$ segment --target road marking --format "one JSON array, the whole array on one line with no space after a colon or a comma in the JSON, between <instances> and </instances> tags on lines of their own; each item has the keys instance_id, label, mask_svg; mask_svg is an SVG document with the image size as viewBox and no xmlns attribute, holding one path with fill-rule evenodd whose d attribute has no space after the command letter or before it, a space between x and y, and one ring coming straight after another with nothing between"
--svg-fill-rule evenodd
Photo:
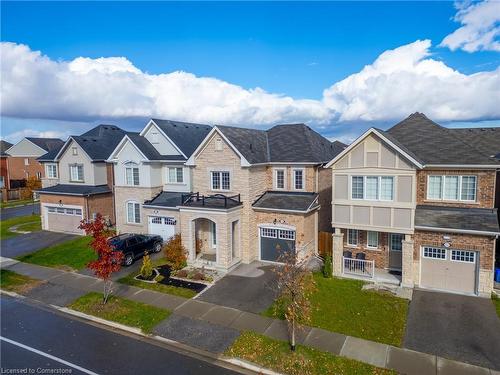
<instances>
[{"instance_id":1,"label":"road marking","mask_svg":"<svg viewBox=\"0 0 500 375\"><path fill-rule=\"evenodd\" d=\"M18 342L7 338L0 335L0 341L5 341L12 344L22 348L53 360L66 365L73 368L90 375L99 375L92 371L79 366L75 364L69 362L62 359L41 351Z\"/></svg>"}]
</instances>

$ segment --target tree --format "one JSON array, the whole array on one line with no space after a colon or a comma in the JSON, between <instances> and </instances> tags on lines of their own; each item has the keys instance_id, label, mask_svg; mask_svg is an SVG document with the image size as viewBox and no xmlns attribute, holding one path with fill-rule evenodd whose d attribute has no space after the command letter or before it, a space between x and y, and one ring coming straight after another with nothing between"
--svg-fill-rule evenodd
<instances>
[{"instance_id":1,"label":"tree","mask_svg":"<svg viewBox=\"0 0 500 375\"><path fill-rule=\"evenodd\" d=\"M144 256L143 257L142 266L141 264L140 274L144 280L150 280L153 274L153 267L152 262L148 253L146 252Z\"/></svg>"},{"instance_id":2,"label":"tree","mask_svg":"<svg viewBox=\"0 0 500 375\"><path fill-rule=\"evenodd\" d=\"M331 278L333 273L332 264L332 258L328 253L325 257L325 258L322 271L324 277L327 278Z\"/></svg>"},{"instance_id":3,"label":"tree","mask_svg":"<svg viewBox=\"0 0 500 375\"><path fill-rule=\"evenodd\" d=\"M296 331L299 325L309 323L311 316L311 308L310 297L315 289L315 283L311 272L307 267L310 256L306 256L299 261L295 251L284 251L278 260L283 264L274 269L277 281L276 282L278 293L278 299L279 303L275 305L275 309L282 311L289 327L291 351L295 351L296 343Z\"/></svg>"},{"instance_id":4,"label":"tree","mask_svg":"<svg viewBox=\"0 0 500 375\"><path fill-rule=\"evenodd\" d=\"M26 180L26 184L25 189L22 190L22 199L33 199L34 197L34 191L35 191L41 188L41 181L34 176L31 176Z\"/></svg>"},{"instance_id":5,"label":"tree","mask_svg":"<svg viewBox=\"0 0 500 375\"><path fill-rule=\"evenodd\" d=\"M175 234L172 238L171 237L164 247L164 251L166 259L168 264L172 270L178 270L186 267L187 263L187 258L186 254L187 252L186 248L182 244L182 242L180 234Z\"/></svg>"},{"instance_id":6,"label":"tree","mask_svg":"<svg viewBox=\"0 0 500 375\"><path fill-rule=\"evenodd\" d=\"M114 249L108 242L107 232L108 230L106 223L101 214L98 213L94 220L82 220L78 228L84 230L86 234L92 236L92 240L90 243L91 248L96 252L97 258L96 260L89 262L88 267L93 270L95 275L104 281L103 304L107 302L108 298L112 291L112 283L110 278L113 273L120 270L123 258L123 253Z\"/></svg>"}]
</instances>

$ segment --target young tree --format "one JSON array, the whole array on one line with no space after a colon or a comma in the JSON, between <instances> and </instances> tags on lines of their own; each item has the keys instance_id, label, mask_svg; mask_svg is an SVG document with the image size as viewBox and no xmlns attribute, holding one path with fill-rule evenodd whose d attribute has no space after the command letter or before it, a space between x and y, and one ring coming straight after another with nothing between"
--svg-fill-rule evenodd
<instances>
[{"instance_id":1,"label":"young tree","mask_svg":"<svg viewBox=\"0 0 500 375\"><path fill-rule=\"evenodd\" d=\"M106 303L111 292L112 283L110 278L113 273L119 271L121 267L123 257L123 253L114 249L108 242L108 236L107 238L108 229L102 215L98 213L93 221L81 220L79 228L80 229L84 230L86 234L92 236L92 240L90 245L97 255L97 259L89 263L88 267L93 270L95 275L104 281L103 304Z\"/></svg>"},{"instance_id":2,"label":"young tree","mask_svg":"<svg viewBox=\"0 0 500 375\"><path fill-rule=\"evenodd\" d=\"M289 328L291 350L295 352L296 342L296 332L299 325L309 323L311 316L311 309L310 297L315 289L315 283L311 272L307 267L310 256L306 256L299 261L294 251L284 251L279 260L284 264L274 269L277 281L276 283L279 303L275 307L283 312Z\"/></svg>"},{"instance_id":3,"label":"young tree","mask_svg":"<svg viewBox=\"0 0 500 375\"><path fill-rule=\"evenodd\" d=\"M140 270L140 274L144 280L150 280L153 274L153 267L152 262L148 253L146 252L144 256L143 257L143 261Z\"/></svg>"}]
</instances>

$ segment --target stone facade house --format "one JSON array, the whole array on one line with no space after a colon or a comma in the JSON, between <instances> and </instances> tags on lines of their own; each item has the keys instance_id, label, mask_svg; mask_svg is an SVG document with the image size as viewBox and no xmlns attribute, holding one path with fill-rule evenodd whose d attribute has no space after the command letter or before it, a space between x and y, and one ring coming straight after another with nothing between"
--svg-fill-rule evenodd
<instances>
[{"instance_id":1,"label":"stone facade house","mask_svg":"<svg viewBox=\"0 0 500 375\"><path fill-rule=\"evenodd\" d=\"M492 292L496 242L500 233L498 221L498 172L500 168L500 128L476 129L446 129L419 113L415 113L388 130L370 129L326 165L332 170L332 212L334 275L368 278L405 285L475 295L488 296Z\"/></svg>"},{"instance_id":2,"label":"stone facade house","mask_svg":"<svg viewBox=\"0 0 500 375\"><path fill-rule=\"evenodd\" d=\"M112 164L106 162L111 152L125 135L125 131L113 125L100 125L79 136L72 136L60 147L49 152L37 159L43 165L45 172L45 177L42 181L42 188L38 192L40 197L42 229L51 231L83 234L78 227L82 219L92 219L98 213L102 214L110 223L115 224L115 214L113 194L114 176Z\"/></svg>"}]
</instances>

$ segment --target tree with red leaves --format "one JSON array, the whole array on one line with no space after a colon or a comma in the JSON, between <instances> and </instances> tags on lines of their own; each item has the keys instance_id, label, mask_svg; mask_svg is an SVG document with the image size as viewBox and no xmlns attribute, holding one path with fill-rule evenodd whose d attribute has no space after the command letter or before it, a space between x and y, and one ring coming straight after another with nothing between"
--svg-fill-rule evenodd
<instances>
[{"instance_id":1,"label":"tree with red leaves","mask_svg":"<svg viewBox=\"0 0 500 375\"><path fill-rule=\"evenodd\" d=\"M110 278L113 273L119 271L121 267L123 257L123 253L114 249L108 242L107 234L109 233L106 223L101 214L98 213L93 221L82 220L80 223L79 228L85 231L85 233L93 238L90 244L91 248L97 253L97 260L91 261L87 266L92 270L96 276L104 281L103 305L107 302L109 296L112 290L112 283Z\"/></svg>"}]
</instances>

